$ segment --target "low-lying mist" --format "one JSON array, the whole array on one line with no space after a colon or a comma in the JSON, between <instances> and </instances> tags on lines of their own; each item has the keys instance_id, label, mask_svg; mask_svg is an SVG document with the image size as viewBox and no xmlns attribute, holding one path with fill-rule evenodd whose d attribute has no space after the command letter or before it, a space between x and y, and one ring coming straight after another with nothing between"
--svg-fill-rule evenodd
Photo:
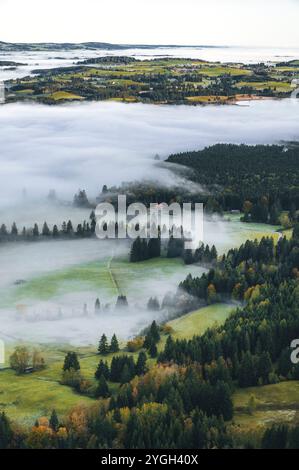
<instances>
[{"instance_id":1,"label":"low-lying mist","mask_svg":"<svg viewBox=\"0 0 299 470\"><path fill-rule=\"evenodd\" d=\"M8 206L18 199L22 199L24 187L28 198L37 198L44 197L50 189L55 189L60 197L71 198L79 188L84 189L93 197L98 193L103 184L117 185L124 181L140 180L144 178L157 180L166 184L173 181L171 172L159 167L154 159L155 153L165 158L171 153L202 148L220 142L247 143L272 143L281 140L295 140L299 138L298 123L299 100L283 100L254 102L237 106L214 106L201 107L185 106L162 106L135 104L123 104L107 102L58 106L53 107L27 104L13 104L0 107L0 122L1 206Z\"/></svg>"},{"instance_id":2,"label":"low-lying mist","mask_svg":"<svg viewBox=\"0 0 299 470\"><path fill-rule=\"evenodd\" d=\"M181 260L171 264L158 263L127 263L131 242L127 240L115 240L82 239L69 241L52 241L10 244L0 246L0 261L1 265L0 282L0 338L4 333L4 338L42 342L69 342L73 344L87 344L94 343L104 331L109 335L115 332L120 338L125 339L139 332L154 319L161 320L166 318L166 311L152 312L147 310L147 303L150 297L157 297L160 304L167 293L175 293L179 284L190 273L195 276L199 276L204 272L204 268L194 265L186 267ZM207 221L205 223L205 243L216 244L221 252L230 244L230 223L219 220ZM127 297L129 307L121 310L115 309L118 294L109 280L109 272L102 274L112 257L112 270L116 275L121 290ZM96 265L93 277L78 270L91 262ZM95 316L95 301L97 297L101 302L101 312Z\"/></svg>"}]
</instances>

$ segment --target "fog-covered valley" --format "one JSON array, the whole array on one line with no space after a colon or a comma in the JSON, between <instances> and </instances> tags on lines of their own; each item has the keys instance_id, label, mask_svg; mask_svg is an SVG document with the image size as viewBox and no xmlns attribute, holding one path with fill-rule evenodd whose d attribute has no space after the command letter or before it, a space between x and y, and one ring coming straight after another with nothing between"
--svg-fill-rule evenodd
<instances>
[{"instance_id":1,"label":"fog-covered valley","mask_svg":"<svg viewBox=\"0 0 299 470\"><path fill-rule=\"evenodd\" d=\"M171 172L160 168L154 158L157 153L164 159L171 153L202 148L219 142L246 143L250 144L263 143L276 143L282 140L296 140L298 136L298 100L286 99L246 103L237 106L201 107L177 106L160 106L137 104L97 103L49 107L40 105L18 104L7 105L0 107L1 170L0 181L2 192L0 206L8 206L24 200L24 188L29 201L39 201L47 196L50 189L55 189L61 198L71 200L79 188L86 189L88 195L95 197L104 184L117 185L124 181L142 180L144 178L156 180L164 184L173 184L173 176Z\"/></svg>"},{"instance_id":2,"label":"fog-covered valley","mask_svg":"<svg viewBox=\"0 0 299 470\"><path fill-rule=\"evenodd\" d=\"M288 99L246 103L236 106L204 107L133 105L110 103L77 104L52 107L37 105L7 105L0 107L0 140L1 186L0 221L9 227L15 221L20 229L24 225L31 228L36 222L40 228L45 220L51 226L71 219L74 225L89 219L90 210L72 207L73 196L79 188L84 189L93 200L104 185L119 185L125 181L153 180L169 186L179 182L168 164L163 165L154 158L157 153L163 161L170 153L202 148L219 142L250 143L275 143L281 140L298 140L298 101ZM128 263L129 244L83 239L44 242L4 244L0 247L0 290L1 294L0 333L13 338L37 341L54 341L87 344L96 340L105 331L109 336L115 331L120 338L127 338L137 333L149 323L153 317L160 319L166 312L149 312L145 307L150 296L157 296L160 302L168 291L175 292L178 285L190 272L199 276L203 269L197 266L186 266L181 263L141 264L140 271ZM245 240L249 230L239 223L219 221L205 223L205 243L216 244L219 253ZM130 305L126 310L114 310L118 293L111 279L113 268ZM60 204L49 203L47 196L50 189L56 190ZM94 313L94 301L99 297L103 308L97 317Z\"/></svg>"}]
</instances>

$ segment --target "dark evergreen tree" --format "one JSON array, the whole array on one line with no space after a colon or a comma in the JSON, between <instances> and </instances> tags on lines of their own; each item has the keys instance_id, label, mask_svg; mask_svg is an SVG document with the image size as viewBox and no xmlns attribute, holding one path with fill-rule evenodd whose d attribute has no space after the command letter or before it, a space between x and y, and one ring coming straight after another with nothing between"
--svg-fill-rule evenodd
<instances>
[{"instance_id":1,"label":"dark evergreen tree","mask_svg":"<svg viewBox=\"0 0 299 470\"><path fill-rule=\"evenodd\" d=\"M95 373L95 377L98 381L102 375L104 376L106 380L109 380L110 376L110 372L109 368L108 363L101 360L98 365L97 369Z\"/></svg>"},{"instance_id":2,"label":"dark evergreen tree","mask_svg":"<svg viewBox=\"0 0 299 470\"><path fill-rule=\"evenodd\" d=\"M101 375L99 379L97 388L95 393L96 397L107 398L110 396L110 393L108 385L104 375Z\"/></svg>"},{"instance_id":3,"label":"dark evergreen tree","mask_svg":"<svg viewBox=\"0 0 299 470\"><path fill-rule=\"evenodd\" d=\"M66 371L71 369L76 371L80 370L80 364L76 353L74 352L68 352L66 356L64 361L63 370Z\"/></svg>"},{"instance_id":4,"label":"dark evergreen tree","mask_svg":"<svg viewBox=\"0 0 299 470\"><path fill-rule=\"evenodd\" d=\"M107 338L105 334L103 334L101 338L99 343L98 350L99 354L107 355L109 352L109 347Z\"/></svg>"},{"instance_id":5,"label":"dark evergreen tree","mask_svg":"<svg viewBox=\"0 0 299 470\"><path fill-rule=\"evenodd\" d=\"M55 409L53 409L51 415L49 422L51 429L55 432L57 432L59 427L59 422L57 414Z\"/></svg>"},{"instance_id":6,"label":"dark evergreen tree","mask_svg":"<svg viewBox=\"0 0 299 470\"><path fill-rule=\"evenodd\" d=\"M116 336L115 333L112 337L110 347L110 351L111 353L115 353L119 351L119 344Z\"/></svg>"},{"instance_id":7,"label":"dark evergreen tree","mask_svg":"<svg viewBox=\"0 0 299 470\"><path fill-rule=\"evenodd\" d=\"M101 307L99 299L97 297L95 304L95 315L98 315L100 313Z\"/></svg>"},{"instance_id":8,"label":"dark evergreen tree","mask_svg":"<svg viewBox=\"0 0 299 470\"><path fill-rule=\"evenodd\" d=\"M137 375L141 375L145 374L146 370L146 362L147 358L145 352L141 351L138 356L138 359L136 365L136 373Z\"/></svg>"}]
</instances>

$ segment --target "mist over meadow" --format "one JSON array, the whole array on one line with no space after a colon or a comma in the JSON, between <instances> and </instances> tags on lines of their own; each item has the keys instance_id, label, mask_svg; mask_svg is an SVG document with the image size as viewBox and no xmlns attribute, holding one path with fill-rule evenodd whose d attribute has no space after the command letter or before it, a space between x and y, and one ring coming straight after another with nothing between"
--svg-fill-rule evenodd
<instances>
[{"instance_id":1,"label":"mist over meadow","mask_svg":"<svg viewBox=\"0 0 299 470\"><path fill-rule=\"evenodd\" d=\"M21 229L23 224L29 226L36 222L40 225L46 220L52 225L70 219L76 224L88 219L90 210L70 207L73 196L81 187L93 199L105 184L110 186L136 180L150 179L166 185L177 183L177 178L170 169L160 166L154 158L158 153L163 161L171 153L202 148L217 143L277 143L283 140L298 140L298 101L285 99L243 103L237 106L210 106L204 107L182 106L129 105L109 102L55 106L20 104L0 106L0 183L1 187L0 222L9 225L15 220ZM168 291L174 292L178 284L190 272L200 275L200 267L176 267L171 271L153 270L142 280L136 275L129 287L129 308L124 311L114 311L116 294L88 282L69 282L75 275L68 271L62 288L58 282L64 272L91 262L106 263L114 248L96 240L56 241L20 245L0 246L0 289L1 295L0 316L1 332L12 338L45 341L67 341L85 344L96 341L104 331L109 335L115 332L124 339L137 333L154 318L163 319L163 312L153 313L145 309L148 298L155 295L161 300ZM206 242L224 248L235 245L235 226L218 221L216 226L206 226ZM111 309L96 318L94 314L94 301L99 296L102 302L111 304ZM59 198L69 203L61 206L50 205L45 200L50 189L55 189ZM16 309L18 305L27 310L37 321L16 317ZM122 246L117 256L128 257L129 246ZM24 290L15 283L25 281ZM86 303L88 314L81 314ZM46 278L53 273L57 280ZM39 294L39 289L46 293L45 298ZM52 285L59 287L51 292Z\"/></svg>"}]
</instances>

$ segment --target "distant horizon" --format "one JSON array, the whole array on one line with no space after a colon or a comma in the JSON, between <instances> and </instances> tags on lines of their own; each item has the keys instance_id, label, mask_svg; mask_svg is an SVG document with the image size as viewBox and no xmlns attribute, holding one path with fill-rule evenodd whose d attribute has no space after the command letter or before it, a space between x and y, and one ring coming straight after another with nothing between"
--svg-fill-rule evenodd
<instances>
[{"instance_id":1,"label":"distant horizon","mask_svg":"<svg viewBox=\"0 0 299 470\"><path fill-rule=\"evenodd\" d=\"M25 45L31 44L36 45L56 44L59 45L68 44L72 45L91 44L99 44L116 46L118 45L123 47L126 46L133 47L131 46L152 47L173 47L186 48L190 47L199 48L230 48L253 49L299 49L299 45L295 46L280 46L276 45L272 46L268 45L258 45L226 44L194 44L156 43L150 42L146 43L142 42L113 42L98 40L69 41L61 41L63 40L51 41L46 40L38 41L14 41L4 40L0 39L0 44Z\"/></svg>"}]
</instances>

